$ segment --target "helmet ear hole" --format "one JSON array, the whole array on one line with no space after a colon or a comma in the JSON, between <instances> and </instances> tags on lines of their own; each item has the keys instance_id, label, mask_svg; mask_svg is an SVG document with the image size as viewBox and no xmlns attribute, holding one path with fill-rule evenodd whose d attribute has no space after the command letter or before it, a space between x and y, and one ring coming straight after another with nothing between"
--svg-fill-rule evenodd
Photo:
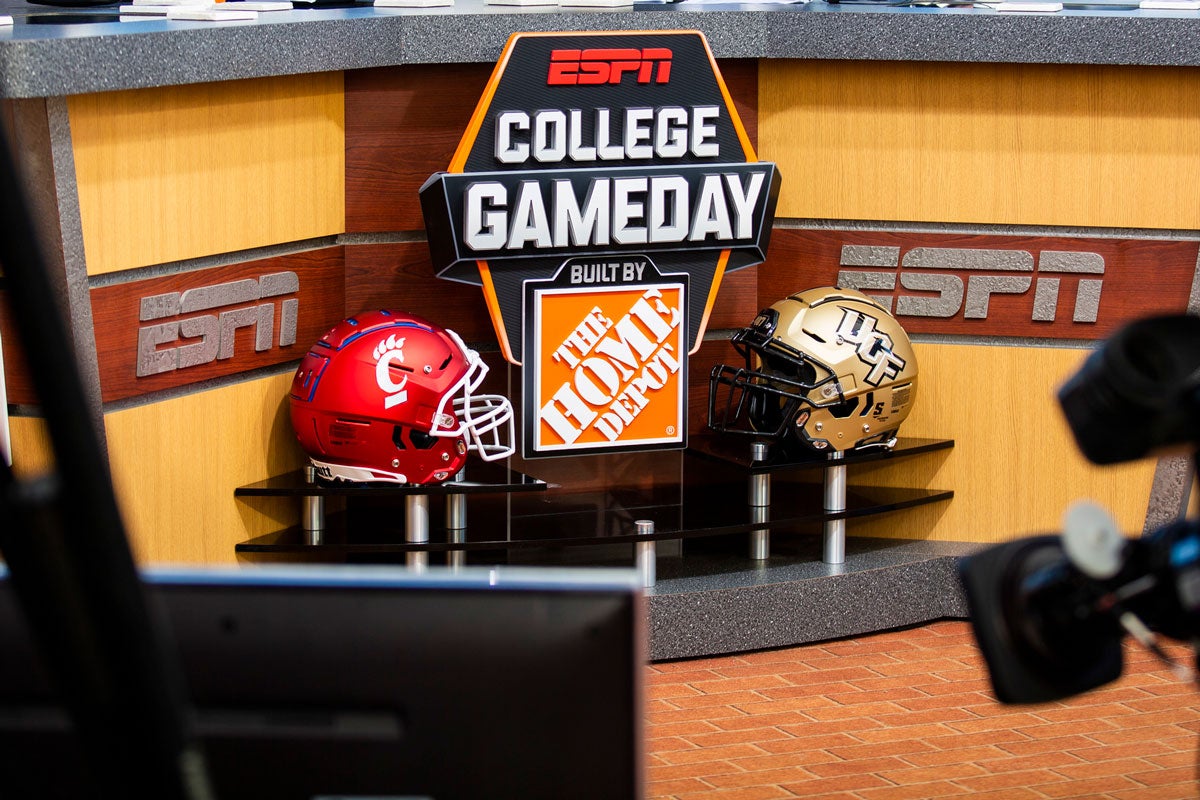
<instances>
[{"instance_id":1,"label":"helmet ear hole","mask_svg":"<svg viewBox=\"0 0 1200 800\"><path fill-rule=\"evenodd\" d=\"M439 438L420 430L413 429L410 434L410 439L414 447L418 450L428 450L433 448L437 442Z\"/></svg>"},{"instance_id":2,"label":"helmet ear hole","mask_svg":"<svg viewBox=\"0 0 1200 800\"><path fill-rule=\"evenodd\" d=\"M404 441L403 434L404 430L403 426L396 425L393 430L392 440L397 449L402 450L406 450L407 446Z\"/></svg>"},{"instance_id":3,"label":"helmet ear hole","mask_svg":"<svg viewBox=\"0 0 1200 800\"><path fill-rule=\"evenodd\" d=\"M860 403L860 397L853 397L843 402L830 407L827 410L833 418L843 419L852 415L858 407Z\"/></svg>"}]
</instances>

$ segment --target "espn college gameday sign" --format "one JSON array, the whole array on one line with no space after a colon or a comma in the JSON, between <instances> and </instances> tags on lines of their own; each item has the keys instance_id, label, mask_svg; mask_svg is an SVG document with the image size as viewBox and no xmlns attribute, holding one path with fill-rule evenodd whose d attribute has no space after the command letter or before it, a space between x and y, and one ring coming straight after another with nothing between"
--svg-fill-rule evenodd
<instances>
[{"instance_id":1,"label":"espn college gameday sign","mask_svg":"<svg viewBox=\"0 0 1200 800\"><path fill-rule=\"evenodd\" d=\"M687 354L698 349L723 273L761 263L765 257L781 178L773 164L758 161L702 33L690 32L516 34L510 38L447 171L430 177L420 192L434 268L440 278L481 286L506 360L523 367L523 452L526 457L679 447L687 443Z\"/></svg>"}]
</instances>

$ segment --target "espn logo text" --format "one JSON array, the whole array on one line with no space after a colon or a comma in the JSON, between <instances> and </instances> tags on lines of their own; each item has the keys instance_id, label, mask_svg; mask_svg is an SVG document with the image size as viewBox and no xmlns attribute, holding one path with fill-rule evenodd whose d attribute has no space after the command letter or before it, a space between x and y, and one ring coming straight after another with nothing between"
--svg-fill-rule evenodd
<instances>
[{"instance_id":1,"label":"espn logo text","mask_svg":"<svg viewBox=\"0 0 1200 800\"><path fill-rule=\"evenodd\" d=\"M241 328L254 328L255 352L268 351L276 345L276 307L279 309L278 346L289 346L296 342L299 299L290 296L299 292L299 277L294 271L284 271L261 276L257 279L245 279L141 298L139 318L141 322L163 321L139 327L136 376L143 377L205 364L235 356L235 332Z\"/></svg>"},{"instance_id":2,"label":"espn logo text","mask_svg":"<svg viewBox=\"0 0 1200 800\"><path fill-rule=\"evenodd\" d=\"M897 316L986 320L993 295L1024 295L1028 305L1031 322L1056 322L1064 278L1072 280L1065 290L1073 323L1096 323L1106 267L1104 257L1094 252L1052 250L1031 251L1002 249L915 247L901 255L901 248L893 246L842 245L839 267L837 282L838 286L862 290ZM953 272L991 273L959 275ZM903 289L920 294L906 294Z\"/></svg>"},{"instance_id":3,"label":"espn logo text","mask_svg":"<svg viewBox=\"0 0 1200 800\"><path fill-rule=\"evenodd\" d=\"M672 52L669 48L560 49L551 51L547 85L587 85L620 84L626 75L635 75L637 84L667 84L670 79Z\"/></svg>"}]
</instances>

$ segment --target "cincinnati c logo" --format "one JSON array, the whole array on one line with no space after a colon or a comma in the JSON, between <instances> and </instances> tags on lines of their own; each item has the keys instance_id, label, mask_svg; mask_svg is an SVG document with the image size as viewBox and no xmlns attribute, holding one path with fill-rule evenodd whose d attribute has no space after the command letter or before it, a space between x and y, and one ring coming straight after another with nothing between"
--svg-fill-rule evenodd
<instances>
[{"instance_id":1,"label":"cincinnati c logo","mask_svg":"<svg viewBox=\"0 0 1200 800\"><path fill-rule=\"evenodd\" d=\"M391 370L393 363L400 364L404 363L403 346L406 340L402 338L397 339L394 333L377 345L373 352L373 356L376 360L375 374L378 387L386 394L384 403L385 409L389 409L399 404L407 401L407 392L405 388L409 377L404 374L398 383L393 381Z\"/></svg>"},{"instance_id":2,"label":"cincinnati c logo","mask_svg":"<svg viewBox=\"0 0 1200 800\"><path fill-rule=\"evenodd\" d=\"M837 330L838 339L855 345L858 358L872 367L863 381L877 387L883 379L896 377L906 365L906 361L893 352L893 342L890 336L877 330L877 319L857 311L842 308L843 316Z\"/></svg>"}]
</instances>

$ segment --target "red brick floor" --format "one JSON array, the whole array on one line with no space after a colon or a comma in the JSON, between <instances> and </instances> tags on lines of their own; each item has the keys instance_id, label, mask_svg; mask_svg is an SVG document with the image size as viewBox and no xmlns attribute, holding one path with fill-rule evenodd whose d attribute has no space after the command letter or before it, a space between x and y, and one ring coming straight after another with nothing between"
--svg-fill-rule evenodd
<instances>
[{"instance_id":1,"label":"red brick floor","mask_svg":"<svg viewBox=\"0 0 1200 800\"><path fill-rule=\"evenodd\" d=\"M946 797L1024 800L1079 798L1157 800L1200 797L1196 751L1200 743L1200 687L1178 680L1157 659L1132 644L1127 647L1125 672L1120 681L1063 702L1033 706L1003 706L993 699L980 656L966 621L942 621L925 626L845 640L749 654L653 664L647 678L648 798L747 800L802 797L824 800L929 800ZM1177 659L1191 664L1189 648L1171 643L1166 649Z\"/></svg>"}]
</instances>

